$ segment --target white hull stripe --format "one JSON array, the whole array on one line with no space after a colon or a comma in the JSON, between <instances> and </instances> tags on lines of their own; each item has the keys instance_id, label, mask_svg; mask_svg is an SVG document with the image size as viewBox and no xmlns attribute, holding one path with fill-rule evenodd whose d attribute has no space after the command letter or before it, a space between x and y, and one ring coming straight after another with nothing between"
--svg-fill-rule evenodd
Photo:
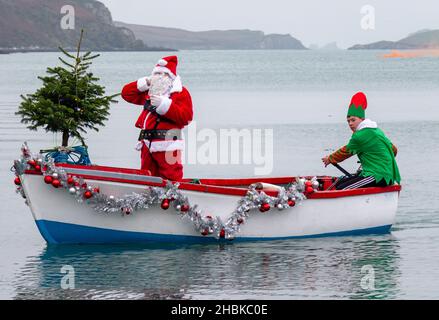
<instances>
[{"instance_id":1,"label":"white hull stripe","mask_svg":"<svg viewBox=\"0 0 439 320\"><path fill-rule=\"evenodd\" d=\"M96 170L89 170L70 168L62 168L69 173L77 175L99 176L100 177L120 179L131 180L146 182L159 183L159 184L163 183L163 179L159 177L142 175L123 173L112 172Z\"/></svg>"}]
</instances>

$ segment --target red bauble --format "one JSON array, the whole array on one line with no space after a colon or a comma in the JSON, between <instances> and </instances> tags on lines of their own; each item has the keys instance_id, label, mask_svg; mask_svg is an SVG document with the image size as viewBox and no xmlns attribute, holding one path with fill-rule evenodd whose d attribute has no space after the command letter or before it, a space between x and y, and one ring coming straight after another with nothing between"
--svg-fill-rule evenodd
<instances>
[{"instance_id":1,"label":"red bauble","mask_svg":"<svg viewBox=\"0 0 439 320\"><path fill-rule=\"evenodd\" d=\"M21 181L19 177L17 176L14 180L15 185L19 186L20 184L21 186Z\"/></svg>"},{"instance_id":2,"label":"red bauble","mask_svg":"<svg viewBox=\"0 0 439 320\"><path fill-rule=\"evenodd\" d=\"M89 199L93 196L92 192L87 190L88 191L84 192L84 198Z\"/></svg>"},{"instance_id":3,"label":"red bauble","mask_svg":"<svg viewBox=\"0 0 439 320\"><path fill-rule=\"evenodd\" d=\"M189 209L189 205L185 204L181 206L181 211L183 212L187 212Z\"/></svg>"},{"instance_id":4,"label":"red bauble","mask_svg":"<svg viewBox=\"0 0 439 320\"><path fill-rule=\"evenodd\" d=\"M308 180L308 181L305 182L305 186L310 187L312 187L312 182Z\"/></svg>"},{"instance_id":5,"label":"red bauble","mask_svg":"<svg viewBox=\"0 0 439 320\"><path fill-rule=\"evenodd\" d=\"M81 188L86 189L87 187L87 183L83 183L81 186Z\"/></svg>"},{"instance_id":6,"label":"red bauble","mask_svg":"<svg viewBox=\"0 0 439 320\"><path fill-rule=\"evenodd\" d=\"M309 194L314 192L314 188L311 186L307 186L305 190L306 193L310 193Z\"/></svg>"},{"instance_id":7,"label":"red bauble","mask_svg":"<svg viewBox=\"0 0 439 320\"><path fill-rule=\"evenodd\" d=\"M225 236L225 230L223 229L221 229L220 234L219 233L220 238L224 238Z\"/></svg>"},{"instance_id":8,"label":"red bauble","mask_svg":"<svg viewBox=\"0 0 439 320\"><path fill-rule=\"evenodd\" d=\"M100 193L100 191L99 187L97 187L93 189L93 192L96 193Z\"/></svg>"},{"instance_id":9,"label":"red bauble","mask_svg":"<svg viewBox=\"0 0 439 320\"><path fill-rule=\"evenodd\" d=\"M52 184L53 180L53 177L48 175L44 177L44 182L47 184Z\"/></svg>"},{"instance_id":10,"label":"red bauble","mask_svg":"<svg viewBox=\"0 0 439 320\"><path fill-rule=\"evenodd\" d=\"M294 207L296 203L295 200L290 199L288 200L288 204L290 207Z\"/></svg>"},{"instance_id":11,"label":"red bauble","mask_svg":"<svg viewBox=\"0 0 439 320\"><path fill-rule=\"evenodd\" d=\"M41 171L41 166L39 165L35 165L35 170L37 171Z\"/></svg>"},{"instance_id":12,"label":"red bauble","mask_svg":"<svg viewBox=\"0 0 439 320\"><path fill-rule=\"evenodd\" d=\"M77 181L75 181L74 184L74 186L78 186L81 184Z\"/></svg>"},{"instance_id":13,"label":"red bauble","mask_svg":"<svg viewBox=\"0 0 439 320\"><path fill-rule=\"evenodd\" d=\"M161 202L161 207L163 210L167 210L169 207L170 206L169 199L163 199L162 204Z\"/></svg>"},{"instance_id":14,"label":"red bauble","mask_svg":"<svg viewBox=\"0 0 439 320\"><path fill-rule=\"evenodd\" d=\"M269 203L263 203L260 208L259 207L260 212L265 212L269 210L271 209L269 208L271 208Z\"/></svg>"},{"instance_id":15,"label":"red bauble","mask_svg":"<svg viewBox=\"0 0 439 320\"><path fill-rule=\"evenodd\" d=\"M244 221L244 219L242 218L238 218L237 221L238 224L242 224Z\"/></svg>"},{"instance_id":16,"label":"red bauble","mask_svg":"<svg viewBox=\"0 0 439 320\"><path fill-rule=\"evenodd\" d=\"M209 234L208 229L204 229L201 233L203 236L207 236Z\"/></svg>"},{"instance_id":17,"label":"red bauble","mask_svg":"<svg viewBox=\"0 0 439 320\"><path fill-rule=\"evenodd\" d=\"M56 179L53 179L52 184L53 187L58 188L61 184L60 180Z\"/></svg>"},{"instance_id":18,"label":"red bauble","mask_svg":"<svg viewBox=\"0 0 439 320\"><path fill-rule=\"evenodd\" d=\"M68 175L67 182L69 185L75 184L73 183L75 182L73 178L74 177L69 176Z\"/></svg>"},{"instance_id":19,"label":"red bauble","mask_svg":"<svg viewBox=\"0 0 439 320\"><path fill-rule=\"evenodd\" d=\"M36 165L36 161L32 159L30 160L28 160L27 163L32 166L35 166Z\"/></svg>"}]
</instances>

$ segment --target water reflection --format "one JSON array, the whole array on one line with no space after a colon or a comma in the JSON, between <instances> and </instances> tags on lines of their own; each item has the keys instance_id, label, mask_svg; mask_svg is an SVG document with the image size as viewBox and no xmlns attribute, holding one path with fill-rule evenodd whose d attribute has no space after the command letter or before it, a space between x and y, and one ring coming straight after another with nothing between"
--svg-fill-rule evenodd
<instances>
[{"instance_id":1,"label":"water reflection","mask_svg":"<svg viewBox=\"0 0 439 320\"><path fill-rule=\"evenodd\" d=\"M237 243L208 245L76 246L48 246L37 256L29 257L27 263L17 276L15 281L16 299L48 298L101 299L268 299L324 299L343 298L347 299L382 298L386 299L395 298L399 291L399 246L397 240L389 236L353 237L251 243ZM75 271L75 290L64 290L59 286L64 275L60 271L63 265L72 265ZM375 290L362 289L361 280L366 274L360 271L364 265L372 265L375 275Z\"/></svg>"}]
</instances>

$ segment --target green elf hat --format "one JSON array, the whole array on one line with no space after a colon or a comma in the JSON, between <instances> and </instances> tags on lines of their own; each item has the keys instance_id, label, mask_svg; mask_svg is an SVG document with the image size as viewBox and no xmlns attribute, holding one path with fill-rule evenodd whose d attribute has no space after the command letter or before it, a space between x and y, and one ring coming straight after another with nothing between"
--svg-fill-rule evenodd
<instances>
[{"instance_id":1,"label":"green elf hat","mask_svg":"<svg viewBox=\"0 0 439 320\"><path fill-rule=\"evenodd\" d=\"M365 111L367 107L367 100L366 95L362 92L357 92L352 98L349 107L347 115L347 117L352 116L354 116L365 119Z\"/></svg>"}]
</instances>

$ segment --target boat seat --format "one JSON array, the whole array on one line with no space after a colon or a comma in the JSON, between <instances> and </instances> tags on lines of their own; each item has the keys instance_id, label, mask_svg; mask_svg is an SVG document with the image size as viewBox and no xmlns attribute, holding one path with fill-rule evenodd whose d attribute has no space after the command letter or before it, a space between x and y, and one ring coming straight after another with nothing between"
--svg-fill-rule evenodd
<instances>
[{"instance_id":1,"label":"boat seat","mask_svg":"<svg viewBox=\"0 0 439 320\"><path fill-rule=\"evenodd\" d=\"M266 192L267 191L278 192L283 188L280 186L263 182L256 182L258 183L254 183L250 186L254 186L258 191L262 191Z\"/></svg>"}]
</instances>

